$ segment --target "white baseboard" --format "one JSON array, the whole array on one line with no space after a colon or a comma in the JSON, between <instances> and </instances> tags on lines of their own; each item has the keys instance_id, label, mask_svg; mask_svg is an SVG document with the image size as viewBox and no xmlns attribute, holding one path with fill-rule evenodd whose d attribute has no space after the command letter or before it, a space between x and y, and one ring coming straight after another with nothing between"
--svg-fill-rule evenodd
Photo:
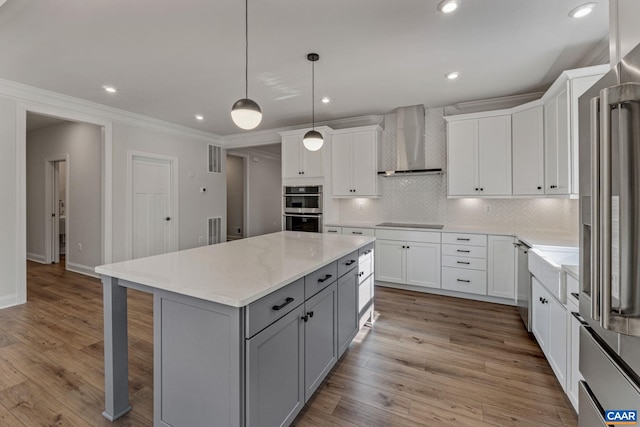
<instances>
[{"instance_id":1,"label":"white baseboard","mask_svg":"<svg viewBox=\"0 0 640 427\"><path fill-rule=\"evenodd\" d=\"M5 297L0 297L0 309L11 307L17 305L18 305L18 299L16 294L11 294L13 295L3 296Z\"/></svg>"},{"instance_id":2,"label":"white baseboard","mask_svg":"<svg viewBox=\"0 0 640 427\"><path fill-rule=\"evenodd\" d=\"M27 251L26 258L26 259L35 262L43 264L45 264L46 257L44 255L28 252Z\"/></svg>"},{"instance_id":3,"label":"white baseboard","mask_svg":"<svg viewBox=\"0 0 640 427\"><path fill-rule=\"evenodd\" d=\"M393 283L376 281L374 285L378 286L427 293L473 300L500 304L505 305L515 306L516 302L513 300L484 295L471 294L434 288L428 288L417 286Z\"/></svg>"},{"instance_id":4,"label":"white baseboard","mask_svg":"<svg viewBox=\"0 0 640 427\"><path fill-rule=\"evenodd\" d=\"M96 278L100 278L100 276L95 272L95 268L89 266L73 263L72 263L67 260L66 265L66 269L73 272L89 276Z\"/></svg>"}]
</instances>

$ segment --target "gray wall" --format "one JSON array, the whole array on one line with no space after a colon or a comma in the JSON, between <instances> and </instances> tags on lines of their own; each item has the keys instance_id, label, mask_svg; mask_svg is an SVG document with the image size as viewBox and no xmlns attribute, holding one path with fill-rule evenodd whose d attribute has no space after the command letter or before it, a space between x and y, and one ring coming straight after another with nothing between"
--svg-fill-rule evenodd
<instances>
[{"instance_id":1,"label":"gray wall","mask_svg":"<svg viewBox=\"0 0 640 427\"><path fill-rule=\"evenodd\" d=\"M27 252L31 257L44 259L45 249L45 211L49 210L45 205L45 163L47 158L60 155L69 155L69 204L66 208L67 222L67 239L69 252L66 256L67 267L72 270L91 271L96 266L101 264L102 257L101 222L101 203L102 199L101 186L101 128L95 125L67 122L27 133L26 160L27 182ZM78 249L81 243L82 250Z\"/></svg>"},{"instance_id":2,"label":"gray wall","mask_svg":"<svg viewBox=\"0 0 640 427\"><path fill-rule=\"evenodd\" d=\"M243 237L244 233L244 190L245 186L244 177L244 158L232 155L227 155L226 159L227 171L226 175L227 181L227 237L230 239ZM236 232L239 227L240 232Z\"/></svg>"},{"instance_id":3,"label":"gray wall","mask_svg":"<svg viewBox=\"0 0 640 427\"><path fill-rule=\"evenodd\" d=\"M17 199L16 158L16 101L0 97L0 194L4 205L0 212L0 264L0 307L15 303L17 295L16 281L18 276L17 265L18 254L15 252L18 244L16 209Z\"/></svg>"},{"instance_id":4,"label":"gray wall","mask_svg":"<svg viewBox=\"0 0 640 427\"><path fill-rule=\"evenodd\" d=\"M257 156L251 156L247 160L249 179L248 189L249 193L248 220L246 237L250 237L280 231L282 227L282 190L281 161L277 159L273 159Z\"/></svg>"},{"instance_id":5,"label":"gray wall","mask_svg":"<svg viewBox=\"0 0 640 427\"><path fill-rule=\"evenodd\" d=\"M179 232L178 249L181 250L206 244L207 228L207 217L223 217L222 231L226 233L226 224L224 220L226 213L226 168L223 162L222 173L208 173L207 168L207 143L184 136L180 136L120 123L114 123L113 130L113 262L126 260L126 249L127 239L131 237L126 235L126 198L127 150L178 157L178 224ZM200 187L205 187L207 192L200 192ZM200 237L204 238L203 242L198 241Z\"/></svg>"}]
</instances>

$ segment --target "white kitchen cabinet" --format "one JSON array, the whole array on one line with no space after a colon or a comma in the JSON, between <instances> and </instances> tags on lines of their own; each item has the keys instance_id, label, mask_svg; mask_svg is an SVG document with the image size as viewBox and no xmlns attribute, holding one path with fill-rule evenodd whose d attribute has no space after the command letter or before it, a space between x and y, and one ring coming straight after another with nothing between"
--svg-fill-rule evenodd
<instances>
[{"instance_id":1,"label":"white kitchen cabinet","mask_svg":"<svg viewBox=\"0 0 640 427\"><path fill-rule=\"evenodd\" d=\"M577 318L579 311L579 307L573 303L568 295L567 302L567 330L568 334L567 341L567 381L566 392L575 410L578 411L579 407L578 403L579 387L579 382L584 379L579 371L579 338L582 321Z\"/></svg>"},{"instance_id":2,"label":"white kitchen cabinet","mask_svg":"<svg viewBox=\"0 0 640 427\"><path fill-rule=\"evenodd\" d=\"M512 189L511 164L511 114L505 114L487 117L458 119L449 117L447 125L448 133L448 196L498 196L511 195Z\"/></svg>"},{"instance_id":3,"label":"white kitchen cabinet","mask_svg":"<svg viewBox=\"0 0 640 427\"><path fill-rule=\"evenodd\" d=\"M498 236L490 235L488 238L488 246L487 295L514 300L515 298L515 268L516 250L513 244L515 239L510 236Z\"/></svg>"},{"instance_id":4,"label":"white kitchen cabinet","mask_svg":"<svg viewBox=\"0 0 640 427\"><path fill-rule=\"evenodd\" d=\"M538 100L522 110L512 114L512 159L513 195L544 195L544 128L543 107Z\"/></svg>"},{"instance_id":5,"label":"white kitchen cabinet","mask_svg":"<svg viewBox=\"0 0 640 427\"><path fill-rule=\"evenodd\" d=\"M376 262L376 281L406 284L423 287L441 288L441 254L440 233L385 230L377 229L376 234L375 252ZM416 240L400 240L411 236Z\"/></svg>"},{"instance_id":6,"label":"white kitchen cabinet","mask_svg":"<svg viewBox=\"0 0 640 427\"><path fill-rule=\"evenodd\" d=\"M382 128L378 126L362 127L335 131L332 138L332 167L333 197L375 197L379 195L377 170L379 143Z\"/></svg>"},{"instance_id":7,"label":"white kitchen cabinet","mask_svg":"<svg viewBox=\"0 0 640 427\"><path fill-rule=\"evenodd\" d=\"M563 389L566 390L567 367L567 311L564 305L559 302L533 275L532 277L532 331L538 342Z\"/></svg>"},{"instance_id":8,"label":"white kitchen cabinet","mask_svg":"<svg viewBox=\"0 0 640 427\"><path fill-rule=\"evenodd\" d=\"M544 136L545 158L545 195L560 195L579 194L579 163L578 98L588 89L607 71L606 67L596 66L582 69L565 71L554 83L544 96Z\"/></svg>"},{"instance_id":9,"label":"white kitchen cabinet","mask_svg":"<svg viewBox=\"0 0 640 427\"><path fill-rule=\"evenodd\" d=\"M371 236L371 237L375 236L375 231L373 228L355 227L342 227L341 232L341 234L346 235L358 235Z\"/></svg>"},{"instance_id":10,"label":"white kitchen cabinet","mask_svg":"<svg viewBox=\"0 0 640 427\"><path fill-rule=\"evenodd\" d=\"M302 141L303 137L307 130L282 133L282 179L317 178L324 178L323 160L324 152L326 149L326 140L328 137L326 130L322 132L325 139L325 144L320 150L314 151L310 151L305 148Z\"/></svg>"}]
</instances>

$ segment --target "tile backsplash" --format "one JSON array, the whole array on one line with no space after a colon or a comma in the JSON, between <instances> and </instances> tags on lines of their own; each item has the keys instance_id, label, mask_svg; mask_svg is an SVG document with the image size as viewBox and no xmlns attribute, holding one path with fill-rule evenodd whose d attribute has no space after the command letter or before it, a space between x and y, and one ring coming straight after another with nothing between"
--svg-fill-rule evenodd
<instances>
[{"instance_id":1,"label":"tile backsplash","mask_svg":"<svg viewBox=\"0 0 640 427\"><path fill-rule=\"evenodd\" d=\"M386 221L401 222L434 223L449 225L489 226L502 226L524 228L540 228L578 232L578 200L537 198L521 199L447 199L447 177L446 172L442 175L413 176L386 178L380 178L381 197L377 199L343 199L338 202L339 220L343 222L382 222ZM426 131L425 140L426 167L446 167L446 138L443 108L426 109L425 116ZM395 164L395 114L386 114L385 119L385 128L383 135L381 165Z\"/></svg>"}]
</instances>

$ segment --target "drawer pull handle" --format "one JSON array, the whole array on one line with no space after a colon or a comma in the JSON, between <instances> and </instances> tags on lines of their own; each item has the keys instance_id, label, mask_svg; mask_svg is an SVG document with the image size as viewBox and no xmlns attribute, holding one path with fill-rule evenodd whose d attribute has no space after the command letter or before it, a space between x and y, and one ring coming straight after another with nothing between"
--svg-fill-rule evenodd
<instances>
[{"instance_id":1,"label":"drawer pull handle","mask_svg":"<svg viewBox=\"0 0 640 427\"><path fill-rule=\"evenodd\" d=\"M470 280L462 279L457 279L458 282L468 283L472 282Z\"/></svg>"},{"instance_id":2,"label":"drawer pull handle","mask_svg":"<svg viewBox=\"0 0 640 427\"><path fill-rule=\"evenodd\" d=\"M349 266L353 264L354 262L355 264L355 260L350 260L344 264L347 266Z\"/></svg>"},{"instance_id":3,"label":"drawer pull handle","mask_svg":"<svg viewBox=\"0 0 640 427\"><path fill-rule=\"evenodd\" d=\"M328 230L328 233L337 233L337 230Z\"/></svg>"},{"instance_id":4,"label":"drawer pull handle","mask_svg":"<svg viewBox=\"0 0 640 427\"><path fill-rule=\"evenodd\" d=\"M470 250L464 250L458 249L457 252L462 253L470 253Z\"/></svg>"},{"instance_id":5,"label":"drawer pull handle","mask_svg":"<svg viewBox=\"0 0 640 427\"><path fill-rule=\"evenodd\" d=\"M359 231L352 231L352 234L357 235L362 235L363 233Z\"/></svg>"},{"instance_id":6,"label":"drawer pull handle","mask_svg":"<svg viewBox=\"0 0 640 427\"><path fill-rule=\"evenodd\" d=\"M458 264L470 265L470 262L462 261L457 261Z\"/></svg>"},{"instance_id":7,"label":"drawer pull handle","mask_svg":"<svg viewBox=\"0 0 640 427\"><path fill-rule=\"evenodd\" d=\"M330 274L328 274L323 278L318 279L318 282L322 283L326 281L327 280L333 276Z\"/></svg>"},{"instance_id":8,"label":"drawer pull handle","mask_svg":"<svg viewBox=\"0 0 640 427\"><path fill-rule=\"evenodd\" d=\"M273 310L278 311L294 301L294 298L290 297L287 297L285 301L285 302L280 305L274 305L272 308Z\"/></svg>"},{"instance_id":9,"label":"drawer pull handle","mask_svg":"<svg viewBox=\"0 0 640 427\"><path fill-rule=\"evenodd\" d=\"M363 253L366 255L367 255L372 252L371 251L370 249L368 250L367 250Z\"/></svg>"},{"instance_id":10,"label":"drawer pull handle","mask_svg":"<svg viewBox=\"0 0 640 427\"><path fill-rule=\"evenodd\" d=\"M472 239L468 238L458 238L455 240L462 241L469 241Z\"/></svg>"}]
</instances>

